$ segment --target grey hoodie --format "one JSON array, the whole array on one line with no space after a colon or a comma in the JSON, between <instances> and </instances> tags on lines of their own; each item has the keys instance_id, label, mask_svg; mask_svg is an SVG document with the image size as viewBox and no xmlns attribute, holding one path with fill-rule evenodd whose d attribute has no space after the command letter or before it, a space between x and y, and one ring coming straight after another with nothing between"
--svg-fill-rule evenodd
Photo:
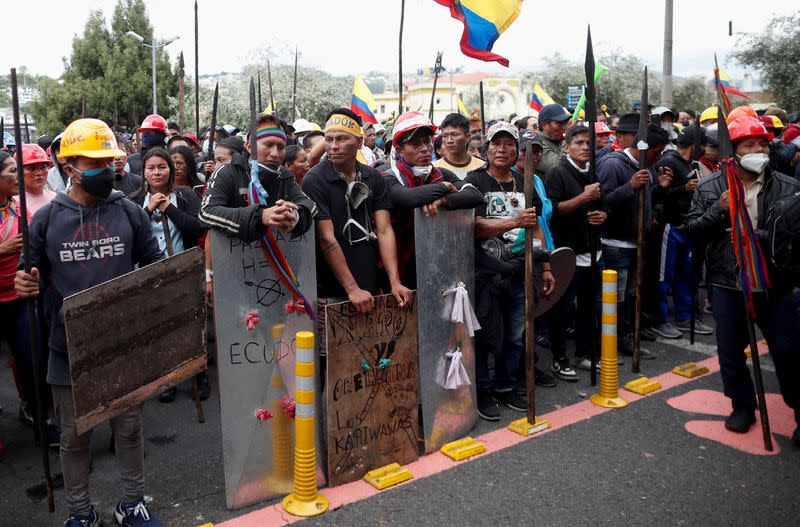
<instances>
[{"instance_id":1,"label":"grey hoodie","mask_svg":"<svg viewBox=\"0 0 800 527\"><path fill-rule=\"evenodd\" d=\"M56 137L51 145L51 149L50 156L54 164L48 171L47 184L52 191L57 193L66 191L66 186L65 182L66 178L63 172L55 153L56 145L60 145L61 140L64 134L62 133Z\"/></svg>"},{"instance_id":2,"label":"grey hoodie","mask_svg":"<svg viewBox=\"0 0 800 527\"><path fill-rule=\"evenodd\" d=\"M58 193L52 201L38 210L31 220L30 229L31 264L40 270L45 311L50 323L49 347L50 351L47 382L56 385L71 385L62 302L64 298L132 271L137 264L143 266L162 259L163 255L154 236L149 219L144 211L118 191L113 191L108 198L87 209L63 193ZM98 331L114 330L110 328L98 328ZM22 259L19 268L23 267Z\"/></svg>"}]
</instances>

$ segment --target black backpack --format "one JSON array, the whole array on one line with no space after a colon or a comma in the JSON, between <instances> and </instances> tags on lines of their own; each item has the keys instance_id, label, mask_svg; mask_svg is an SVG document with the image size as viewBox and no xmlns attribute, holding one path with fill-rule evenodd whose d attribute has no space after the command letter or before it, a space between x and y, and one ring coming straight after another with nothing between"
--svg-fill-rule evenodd
<instances>
[{"instance_id":1,"label":"black backpack","mask_svg":"<svg viewBox=\"0 0 800 527\"><path fill-rule=\"evenodd\" d=\"M800 275L800 191L778 201L769 209L766 226L768 230L768 241L767 254L771 264L777 270Z\"/></svg>"}]
</instances>

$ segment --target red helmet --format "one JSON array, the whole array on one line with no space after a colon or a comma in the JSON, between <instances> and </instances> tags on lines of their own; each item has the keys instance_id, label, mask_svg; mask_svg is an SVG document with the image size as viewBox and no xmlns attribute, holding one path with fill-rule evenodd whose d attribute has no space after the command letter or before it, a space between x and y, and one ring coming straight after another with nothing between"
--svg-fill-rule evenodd
<instances>
[{"instance_id":1,"label":"red helmet","mask_svg":"<svg viewBox=\"0 0 800 527\"><path fill-rule=\"evenodd\" d=\"M755 118L759 117L756 112L753 108L746 106L740 106L735 108L730 112L726 118L726 123L730 124L737 119L744 116L749 116Z\"/></svg>"},{"instance_id":2,"label":"red helmet","mask_svg":"<svg viewBox=\"0 0 800 527\"><path fill-rule=\"evenodd\" d=\"M750 137L759 137L764 138L770 141L774 138L774 134L768 132L764 126L758 118L749 116L744 116L736 119L728 125L728 128L731 141L734 142Z\"/></svg>"},{"instance_id":3,"label":"red helmet","mask_svg":"<svg viewBox=\"0 0 800 527\"><path fill-rule=\"evenodd\" d=\"M182 136L184 137L188 140L192 142L199 148L199 142L195 134L191 133L186 133Z\"/></svg>"},{"instance_id":4,"label":"red helmet","mask_svg":"<svg viewBox=\"0 0 800 527\"><path fill-rule=\"evenodd\" d=\"M605 122L603 122L597 121L599 122L595 122L595 134L598 135L608 134L607 135L613 134L613 132L608 126Z\"/></svg>"},{"instance_id":5,"label":"red helmet","mask_svg":"<svg viewBox=\"0 0 800 527\"><path fill-rule=\"evenodd\" d=\"M139 132L152 131L156 131L167 132L167 122L164 118L159 115L155 114L151 114L146 117L139 128Z\"/></svg>"},{"instance_id":6,"label":"red helmet","mask_svg":"<svg viewBox=\"0 0 800 527\"><path fill-rule=\"evenodd\" d=\"M22 144L23 162L23 166L35 165L36 164L45 163L49 166L53 166L53 161L50 159L42 148L36 144Z\"/></svg>"}]
</instances>

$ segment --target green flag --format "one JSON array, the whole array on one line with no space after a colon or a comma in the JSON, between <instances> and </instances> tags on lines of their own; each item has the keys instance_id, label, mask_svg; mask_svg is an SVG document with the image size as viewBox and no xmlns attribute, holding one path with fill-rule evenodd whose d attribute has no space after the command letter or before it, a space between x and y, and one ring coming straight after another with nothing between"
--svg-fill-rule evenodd
<instances>
[{"instance_id":1,"label":"green flag","mask_svg":"<svg viewBox=\"0 0 800 527\"><path fill-rule=\"evenodd\" d=\"M578 120L580 111L583 110L586 102L586 97L585 93L583 93L573 113L571 120L574 122ZM595 83L597 83L598 79L607 71L606 67L598 63L595 67L594 78Z\"/></svg>"}]
</instances>

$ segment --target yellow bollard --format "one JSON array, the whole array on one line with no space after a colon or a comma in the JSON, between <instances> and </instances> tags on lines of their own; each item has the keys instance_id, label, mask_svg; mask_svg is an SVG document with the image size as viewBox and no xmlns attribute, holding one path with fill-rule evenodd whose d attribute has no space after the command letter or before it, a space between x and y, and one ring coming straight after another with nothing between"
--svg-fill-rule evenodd
<instances>
[{"instance_id":1,"label":"yellow bollard","mask_svg":"<svg viewBox=\"0 0 800 527\"><path fill-rule=\"evenodd\" d=\"M610 408L618 408L627 406L627 402L619 396L618 383L617 346L617 272L612 270L604 270L602 274L602 316L600 388L598 393L591 396L592 402L600 406Z\"/></svg>"},{"instance_id":2,"label":"yellow bollard","mask_svg":"<svg viewBox=\"0 0 800 527\"><path fill-rule=\"evenodd\" d=\"M315 437L314 428L315 400L314 333L307 331L296 332L296 365L295 450L294 491L282 500L283 508L292 515L305 517L323 514L329 507L329 501L317 493Z\"/></svg>"}]
</instances>

